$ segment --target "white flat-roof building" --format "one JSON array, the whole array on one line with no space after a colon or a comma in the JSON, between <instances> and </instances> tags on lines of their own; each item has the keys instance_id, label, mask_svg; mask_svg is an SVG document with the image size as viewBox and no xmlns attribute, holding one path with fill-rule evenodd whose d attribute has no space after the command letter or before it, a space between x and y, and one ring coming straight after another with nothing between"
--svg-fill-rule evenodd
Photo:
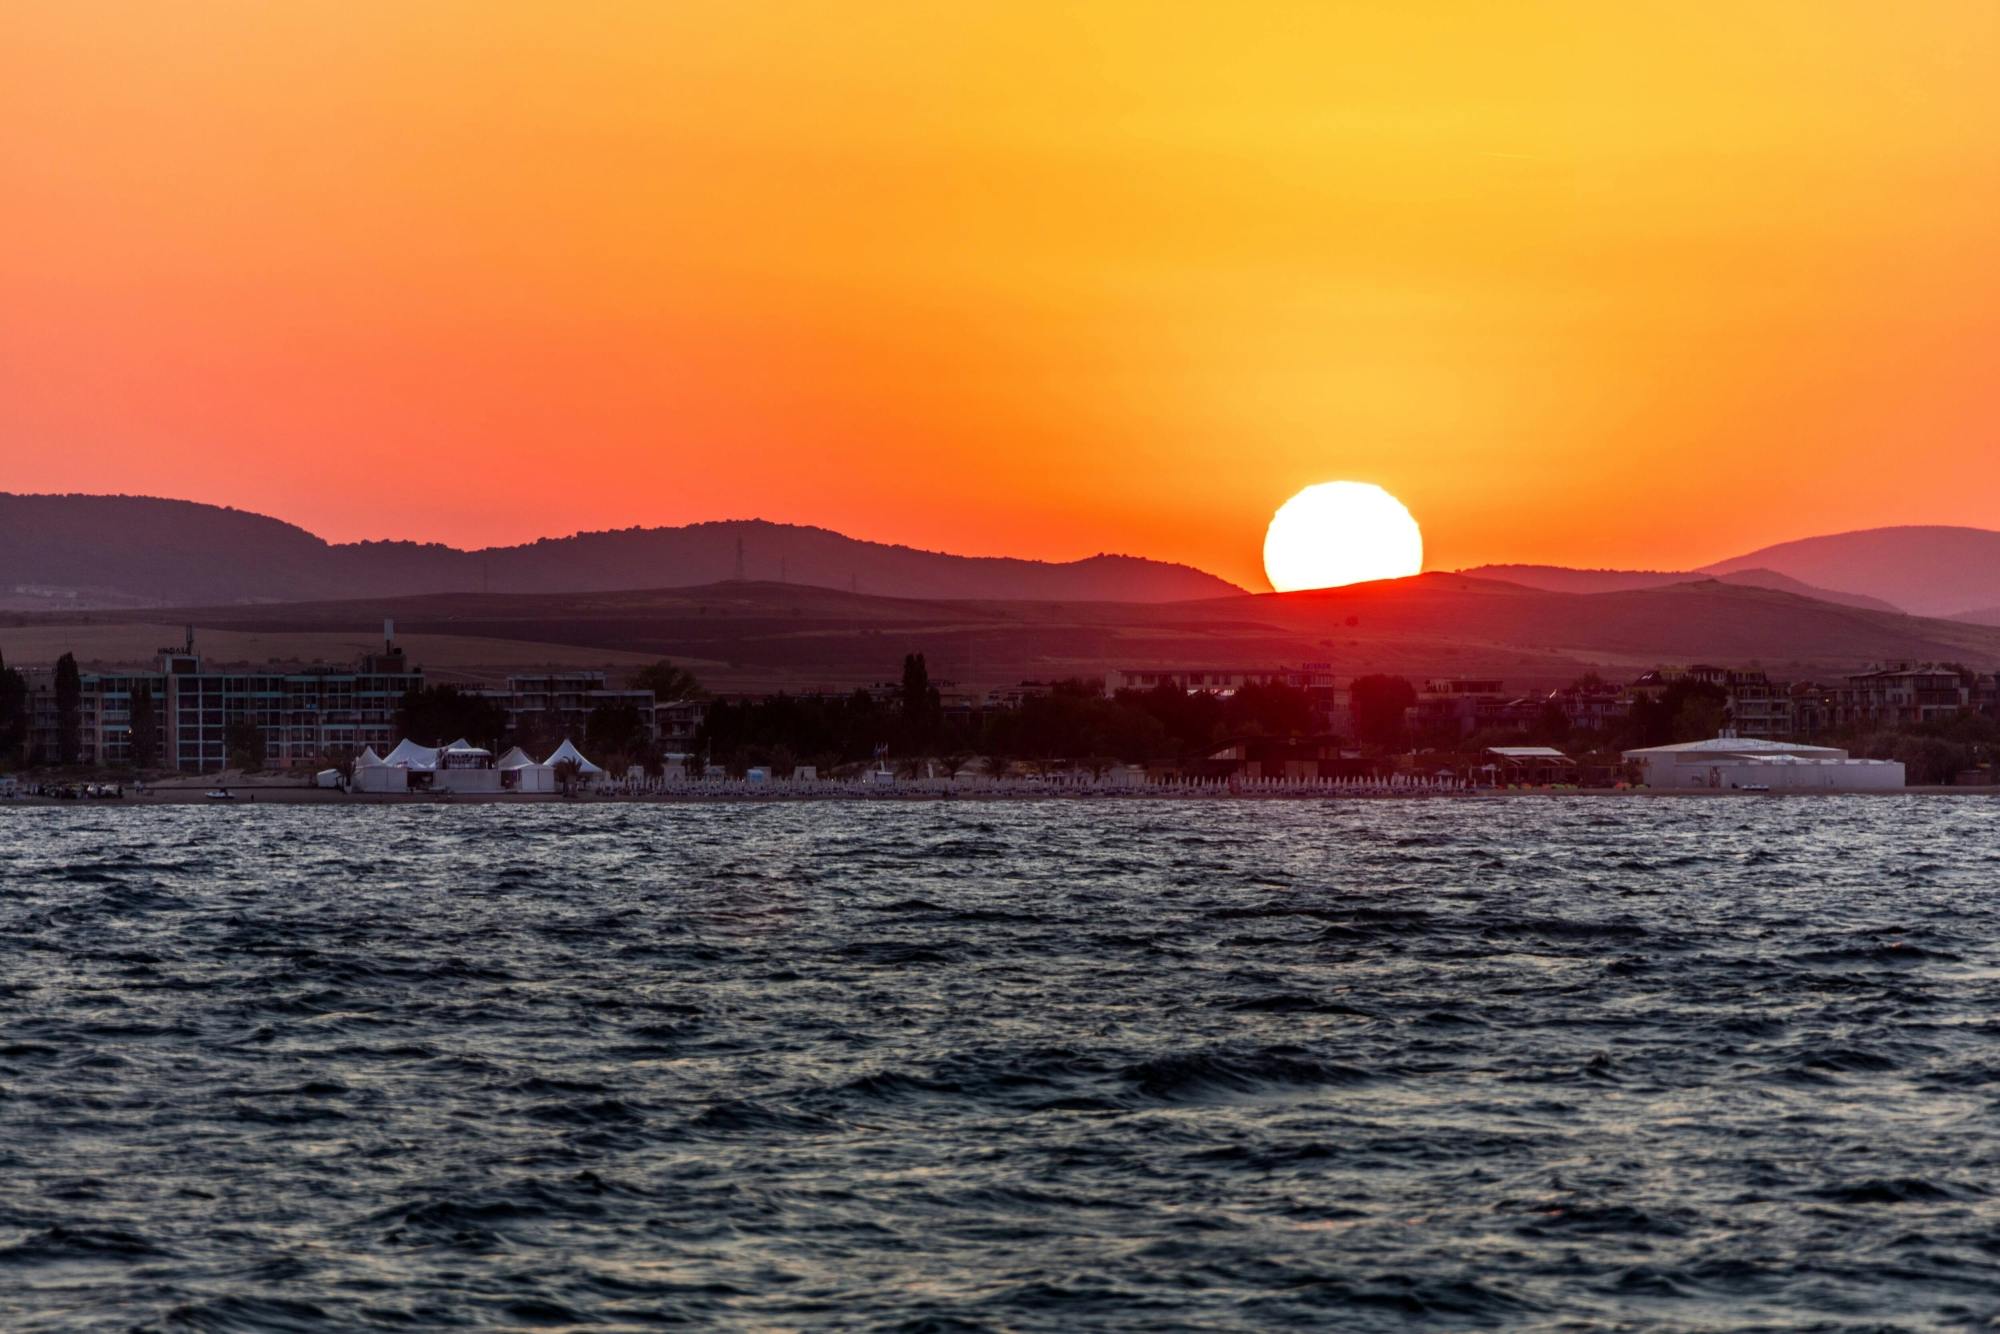
<instances>
[{"instance_id":1,"label":"white flat-roof building","mask_svg":"<svg viewBox=\"0 0 2000 1334\"><path fill-rule=\"evenodd\" d=\"M1725 735L1708 740L1625 751L1624 758L1641 766L1644 785L1653 789L1781 791L1863 791L1898 790L1905 786L1905 768L1902 762L1852 758L1846 750L1833 747Z\"/></svg>"}]
</instances>

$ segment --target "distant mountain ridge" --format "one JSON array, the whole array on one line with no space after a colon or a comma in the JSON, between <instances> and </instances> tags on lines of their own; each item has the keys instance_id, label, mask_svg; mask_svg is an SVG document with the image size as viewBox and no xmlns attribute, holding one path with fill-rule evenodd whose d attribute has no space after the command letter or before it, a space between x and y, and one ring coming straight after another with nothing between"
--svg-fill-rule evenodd
<instances>
[{"instance_id":1,"label":"distant mountain ridge","mask_svg":"<svg viewBox=\"0 0 2000 1334\"><path fill-rule=\"evenodd\" d=\"M1721 574L1703 571L1681 572L1587 569L1531 564L1501 564L1476 567L1459 572L1468 576L1498 580L1550 592L1589 593L1628 591L1710 580L1739 586L1767 588L1835 604L1882 612L1898 612L1903 609L1889 601L1854 593L1819 587L1770 569L1748 568Z\"/></svg>"},{"instance_id":2,"label":"distant mountain ridge","mask_svg":"<svg viewBox=\"0 0 2000 1334\"><path fill-rule=\"evenodd\" d=\"M1656 587L1706 578L1797 593L1830 602L1872 610L1892 609L1919 616L1958 618L1975 623L2000 624L2000 531L1962 526L1896 526L1837 533L1774 544L1684 573L1574 569L1542 565L1487 565L1461 572L1468 575L1502 580L1549 591L1600 592Z\"/></svg>"},{"instance_id":3,"label":"distant mountain ridge","mask_svg":"<svg viewBox=\"0 0 2000 1334\"><path fill-rule=\"evenodd\" d=\"M1770 569L1815 585L1883 599L1915 615L1952 616L2000 606L2000 531L1954 526L1902 526L1868 529L1780 543L1703 567L1703 572L1721 575L1754 568Z\"/></svg>"},{"instance_id":4,"label":"distant mountain ridge","mask_svg":"<svg viewBox=\"0 0 2000 1334\"><path fill-rule=\"evenodd\" d=\"M853 539L825 529L749 520L585 533L469 552L441 544L398 541L333 544L282 520L231 508L152 497L0 494L0 606L21 609L110 608L381 597L431 593L583 593L708 585L740 577L901 597L1078 601L1168 602L1237 595L1245 590L1191 567L1129 556L1103 554L1071 562L961 556Z\"/></svg>"}]
</instances>

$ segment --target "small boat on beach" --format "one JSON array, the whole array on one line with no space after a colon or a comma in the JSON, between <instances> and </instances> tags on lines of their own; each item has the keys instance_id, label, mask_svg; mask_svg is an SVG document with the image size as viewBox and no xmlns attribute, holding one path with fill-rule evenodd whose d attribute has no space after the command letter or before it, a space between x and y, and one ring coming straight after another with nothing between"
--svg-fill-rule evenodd
<instances>
[{"instance_id":1,"label":"small boat on beach","mask_svg":"<svg viewBox=\"0 0 2000 1334\"><path fill-rule=\"evenodd\" d=\"M210 800L236 800L235 795L226 788L211 790L205 793L205 799Z\"/></svg>"}]
</instances>

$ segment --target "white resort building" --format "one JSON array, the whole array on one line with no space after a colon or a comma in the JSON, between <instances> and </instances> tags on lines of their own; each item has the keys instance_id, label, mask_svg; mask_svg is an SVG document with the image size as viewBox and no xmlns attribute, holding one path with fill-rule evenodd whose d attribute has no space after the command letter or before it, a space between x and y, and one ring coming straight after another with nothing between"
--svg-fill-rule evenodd
<instances>
[{"instance_id":1,"label":"white resort building","mask_svg":"<svg viewBox=\"0 0 2000 1334\"><path fill-rule=\"evenodd\" d=\"M1853 758L1846 750L1832 747L1725 735L1708 740L1625 751L1624 760L1640 765L1645 787L1656 789L1707 789L1765 791L1862 791L1899 790L1905 786L1905 767L1901 762Z\"/></svg>"}]
</instances>

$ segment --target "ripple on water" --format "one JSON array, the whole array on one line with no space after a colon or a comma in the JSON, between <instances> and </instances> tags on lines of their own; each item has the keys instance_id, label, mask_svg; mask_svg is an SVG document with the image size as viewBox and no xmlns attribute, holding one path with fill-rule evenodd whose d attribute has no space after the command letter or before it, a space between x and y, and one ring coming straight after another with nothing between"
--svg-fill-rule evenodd
<instances>
[{"instance_id":1,"label":"ripple on water","mask_svg":"<svg viewBox=\"0 0 2000 1334\"><path fill-rule=\"evenodd\" d=\"M1992 1117L2000 1102L2000 907L1990 863L2000 804L1918 798L1781 802L1523 799L1473 803L1058 803L411 809L282 807L0 811L0 1327L268 1330L691 1323L943 1330L1299 1326L1352 1328L1975 1324L2000 1314Z\"/></svg>"}]
</instances>

